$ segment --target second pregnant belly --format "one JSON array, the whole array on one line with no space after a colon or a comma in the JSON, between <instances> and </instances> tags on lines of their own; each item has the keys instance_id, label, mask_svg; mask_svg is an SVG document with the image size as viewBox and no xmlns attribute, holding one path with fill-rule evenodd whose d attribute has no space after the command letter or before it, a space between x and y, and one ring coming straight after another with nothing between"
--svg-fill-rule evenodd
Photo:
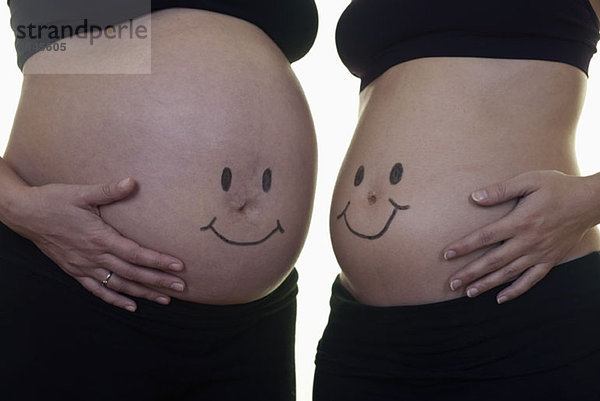
<instances>
[{"instance_id":1,"label":"second pregnant belly","mask_svg":"<svg viewBox=\"0 0 600 401\"><path fill-rule=\"evenodd\" d=\"M463 290L451 292L448 279L458 270L490 249L485 248L451 261L444 261L442 250L451 243L476 230L503 217L515 207L516 199L491 207L476 206L469 198L472 191L510 178L527 171L556 169L569 174L578 174L574 160L557 157L555 152L515 151L495 140L479 141L472 137L473 144L452 148L450 141L440 140L437 145L421 136L410 139L411 132L398 132L393 140L377 145L379 139L367 139L358 146L355 139L338 178L330 213L330 230L335 253L342 270L342 283L362 302L375 305L419 304L443 301L465 295ZM573 258L594 250L589 240L569 254ZM420 142L424 139L430 147L426 150Z\"/></svg>"},{"instance_id":2,"label":"second pregnant belly","mask_svg":"<svg viewBox=\"0 0 600 401\"><path fill-rule=\"evenodd\" d=\"M379 154L375 157L366 156L360 161L348 162L347 172L342 172L331 208L331 233L336 256L343 272L342 281L361 302L378 305L415 304L433 302L456 297L462 294L450 292L447 279L470 258L461 258L455 262L444 261L441 250L452 241L506 214L514 206L513 202L491 208L478 208L468 200L470 192L485 184L506 178L515 171L485 172L470 166L449 169L421 161L410 152L399 150L385 155Z\"/></svg>"},{"instance_id":3,"label":"second pregnant belly","mask_svg":"<svg viewBox=\"0 0 600 401\"><path fill-rule=\"evenodd\" d=\"M425 60L415 64L419 71L411 71L409 63L389 72L365 90L362 114L354 137L338 177L330 212L330 230L335 253L342 270L342 283L362 302L375 305L421 304L442 301L466 295L463 291L451 292L448 280L456 271L488 250L483 249L451 261L444 261L442 251L447 245L509 213L517 202L513 200L493 207L479 207L469 199L472 191L533 170L558 170L568 174L579 174L572 143L577 113L577 91L553 101L539 101L548 97L519 83L508 90L500 81L502 73L494 70L495 64L446 60L438 72L438 64ZM573 258L594 250L594 231L567 256ZM447 78L451 68L455 68L458 84ZM559 125L553 117L559 113L563 118ZM504 88L500 95L495 96L493 88ZM489 88L482 84L487 78L490 74ZM534 116L522 110L537 110ZM481 74L479 81L470 78ZM505 70L514 64L502 65ZM574 73L575 84L580 78ZM545 88L537 83L534 88Z\"/></svg>"}]
</instances>

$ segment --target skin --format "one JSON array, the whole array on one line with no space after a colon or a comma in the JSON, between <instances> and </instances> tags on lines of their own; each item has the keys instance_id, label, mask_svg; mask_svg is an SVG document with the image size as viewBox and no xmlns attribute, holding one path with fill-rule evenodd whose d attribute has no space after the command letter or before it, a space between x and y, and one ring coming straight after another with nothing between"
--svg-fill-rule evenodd
<instances>
[{"instance_id":1,"label":"skin","mask_svg":"<svg viewBox=\"0 0 600 401\"><path fill-rule=\"evenodd\" d=\"M523 294L545 277L550 270L566 258L588 232L600 223L600 173L589 177L568 176L558 171L537 171L525 173L507 180L473 191L471 201L478 206L487 207L517 200L516 208L504 217L471 233L447 246L443 251L444 259L449 260L470 254L478 250L491 246L496 248L466 265L449 279L451 291L464 289L469 297L474 297L514 279L512 284L497 294L497 300L499 304L509 301ZM600 15L600 0L589 0L595 14Z\"/></svg>"},{"instance_id":2,"label":"skin","mask_svg":"<svg viewBox=\"0 0 600 401\"><path fill-rule=\"evenodd\" d=\"M402 210L407 210L411 207L408 205L400 205L390 198L388 200L391 205L392 211L383 228L375 234L365 234L358 231L353 228L352 227L348 220L348 212L351 202L349 201L344 209L337 217L338 220L343 218L347 228L352 233L357 237L369 240L375 240L380 238L387 232L398 212ZM400 181L403 171L402 163L396 163L392 169L390 176L390 185L396 185ZM355 176L354 182L354 186L357 187L361 184L364 177L364 166L360 166ZM374 204L377 199L374 194L370 194L368 200L370 204Z\"/></svg>"},{"instance_id":3,"label":"skin","mask_svg":"<svg viewBox=\"0 0 600 401\"><path fill-rule=\"evenodd\" d=\"M474 297L515 278L515 282L497 294L497 303L503 303L520 296L544 278L546 274L569 254L587 232L600 222L600 174L584 178L566 175L557 171L537 171L525 173L514 178L474 192L472 196L473 202L483 207L491 206L517 199L517 206L504 217L475 231L450 245L444 251L445 259L450 260L490 246L495 248L468 264L449 279L451 290L456 291L464 288L469 297Z\"/></svg>"},{"instance_id":4,"label":"skin","mask_svg":"<svg viewBox=\"0 0 600 401\"><path fill-rule=\"evenodd\" d=\"M138 62L137 50L123 41L100 40L91 47L75 38L65 40L70 50L65 53L40 52L26 62L22 95L10 140L0 168L0 183L5 199L0 199L0 220L31 240L62 268L102 299L121 307L136 307L128 295L141 296L167 304L171 297L209 304L229 304L250 302L266 295L276 288L292 269L306 235L311 212L316 170L316 147L313 124L302 90L282 52L261 29L236 18L200 10L170 9L152 14L152 73L135 75L28 75L28 70L60 69L61 64L87 69L102 63L108 52L112 61L128 65ZM226 165L232 173L228 191L222 188L222 171ZM253 243L250 247L227 243L206 226L211 223L218 232L237 243ZM285 231L261 241L276 227L278 220ZM129 176L124 189L118 189L116 182ZM106 288L99 283L113 270ZM178 261L179 267L173 270L167 266ZM269 178L262 177L269 168Z\"/></svg>"},{"instance_id":5,"label":"skin","mask_svg":"<svg viewBox=\"0 0 600 401\"><path fill-rule=\"evenodd\" d=\"M393 67L362 91L358 126L339 174L332 203L330 224L333 246L342 270L341 283L362 303L381 306L419 304L448 300L466 295L465 286L451 290L449 282L461 274L474 274L465 278L465 285L477 276L473 269L458 273L462 268L498 248L498 236L479 247L459 246L460 255L444 260L444 252L452 242L519 210L516 216L524 217L515 199L482 208L469 199L474 190L524 174L531 187L544 188L546 204L527 200L528 212L549 224L536 227L547 239L557 233L557 241L545 241L545 249L561 241L567 244L552 256L552 262L561 263L600 249L600 239L594 226L598 212L598 177L580 178L574 151L575 130L585 95L586 78L583 72L566 64L533 60L512 60L450 57L416 59ZM398 213L385 234L373 241L355 236L338 216L350 200L349 219L354 230L368 234L378 232L390 216L390 198L411 208ZM389 185L388 170L398 159L404 165L404 175L398 185ZM365 165L364 181L357 188L353 183L357 167ZM563 230L553 229L574 216L578 216L575 224ZM556 213L556 220L547 219L548 213Z\"/></svg>"},{"instance_id":6,"label":"skin","mask_svg":"<svg viewBox=\"0 0 600 401\"><path fill-rule=\"evenodd\" d=\"M209 224L199 229L202 231L211 231L220 239L225 243L236 246L257 246L270 239L276 233L284 234L285 232L278 218L275 228L272 231L262 238L257 240L243 241L237 241L229 238L220 232L215 227L215 223L218 217L214 217ZM232 175L230 167L224 168L221 180L221 184L223 191L228 192L231 187L231 181ZM268 167L263 174L262 184L263 192L268 193L270 190L272 182L272 170Z\"/></svg>"}]
</instances>

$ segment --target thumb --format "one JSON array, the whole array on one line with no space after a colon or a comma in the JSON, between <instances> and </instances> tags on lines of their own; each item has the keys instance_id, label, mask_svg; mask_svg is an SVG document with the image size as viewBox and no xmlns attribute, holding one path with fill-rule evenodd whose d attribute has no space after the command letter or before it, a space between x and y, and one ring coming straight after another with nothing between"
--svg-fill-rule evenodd
<instances>
[{"instance_id":1,"label":"thumb","mask_svg":"<svg viewBox=\"0 0 600 401\"><path fill-rule=\"evenodd\" d=\"M489 206L499 204L516 198L525 196L532 192L535 189L531 181L526 174L522 174L502 182L491 185L473 192L472 191L471 198L476 204L483 206Z\"/></svg>"},{"instance_id":2,"label":"thumb","mask_svg":"<svg viewBox=\"0 0 600 401\"><path fill-rule=\"evenodd\" d=\"M102 205L111 203L125 198L131 194L135 187L135 182L133 178L128 177L117 183L107 183L87 186L84 196L86 203L94 205Z\"/></svg>"}]
</instances>

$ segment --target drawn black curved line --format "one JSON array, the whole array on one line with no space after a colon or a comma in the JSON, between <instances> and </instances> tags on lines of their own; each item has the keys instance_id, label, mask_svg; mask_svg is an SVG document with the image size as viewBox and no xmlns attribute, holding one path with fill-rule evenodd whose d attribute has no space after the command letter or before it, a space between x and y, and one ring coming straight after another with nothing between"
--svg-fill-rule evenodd
<instances>
[{"instance_id":1,"label":"drawn black curved line","mask_svg":"<svg viewBox=\"0 0 600 401\"><path fill-rule=\"evenodd\" d=\"M394 208L392 214L391 214L382 230L378 233L373 235L369 235L363 234L353 229L350 225L346 213L351 202L349 200L346 206L343 210L337 217L338 220L343 217L346 225L350 232L359 237L364 239L373 240L380 238L389 228L398 210L406 210L411 207L408 205L400 205L395 202L389 197L389 201Z\"/></svg>"},{"instance_id":2,"label":"drawn black curved line","mask_svg":"<svg viewBox=\"0 0 600 401\"><path fill-rule=\"evenodd\" d=\"M281 225L279 220L277 220L277 224L275 228L266 236L260 240L256 241L244 242L231 240L227 238L220 233L214 228L214 224L217 218L218 217L214 217L209 224L205 226L200 228L201 231L212 230L216 236L225 242L232 245L245 246L257 245L262 243L269 239L273 235L277 232L284 233L285 231Z\"/></svg>"}]
</instances>

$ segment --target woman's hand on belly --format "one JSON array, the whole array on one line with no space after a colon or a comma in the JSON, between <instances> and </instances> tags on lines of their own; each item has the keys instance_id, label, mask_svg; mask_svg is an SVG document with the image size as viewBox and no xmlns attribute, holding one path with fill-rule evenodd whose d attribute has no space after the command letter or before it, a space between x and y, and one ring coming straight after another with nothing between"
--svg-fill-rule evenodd
<instances>
[{"instance_id":1,"label":"woman's hand on belly","mask_svg":"<svg viewBox=\"0 0 600 401\"><path fill-rule=\"evenodd\" d=\"M135 302L119 293L147 299L167 305L171 298L158 290L149 287L168 288L183 292L185 285L182 279L164 272L170 271L175 272L183 270L183 264L179 259L144 248L133 241L122 236L101 218L99 206L116 202L129 196L135 189L134 179L128 178L119 183L95 185L78 185L52 184L30 187L29 195L15 211L8 225L13 230L34 242L39 249L88 290L106 302L133 312L137 309ZM112 273L106 285L102 283Z\"/></svg>"},{"instance_id":2,"label":"woman's hand on belly","mask_svg":"<svg viewBox=\"0 0 600 401\"><path fill-rule=\"evenodd\" d=\"M600 205L598 198L600 183L597 176L584 177L570 176L557 171L532 171L473 192L471 198L475 204L483 207L496 205L518 198L515 208L500 219L475 231L446 247L443 251L445 260L452 260L489 246L496 245L484 254L462 268L449 279L450 286L453 291L465 288L468 296L473 297L516 278L514 282L497 295L498 303L506 302L523 294L544 278L553 267L562 262L590 229L600 222Z\"/></svg>"}]
</instances>

